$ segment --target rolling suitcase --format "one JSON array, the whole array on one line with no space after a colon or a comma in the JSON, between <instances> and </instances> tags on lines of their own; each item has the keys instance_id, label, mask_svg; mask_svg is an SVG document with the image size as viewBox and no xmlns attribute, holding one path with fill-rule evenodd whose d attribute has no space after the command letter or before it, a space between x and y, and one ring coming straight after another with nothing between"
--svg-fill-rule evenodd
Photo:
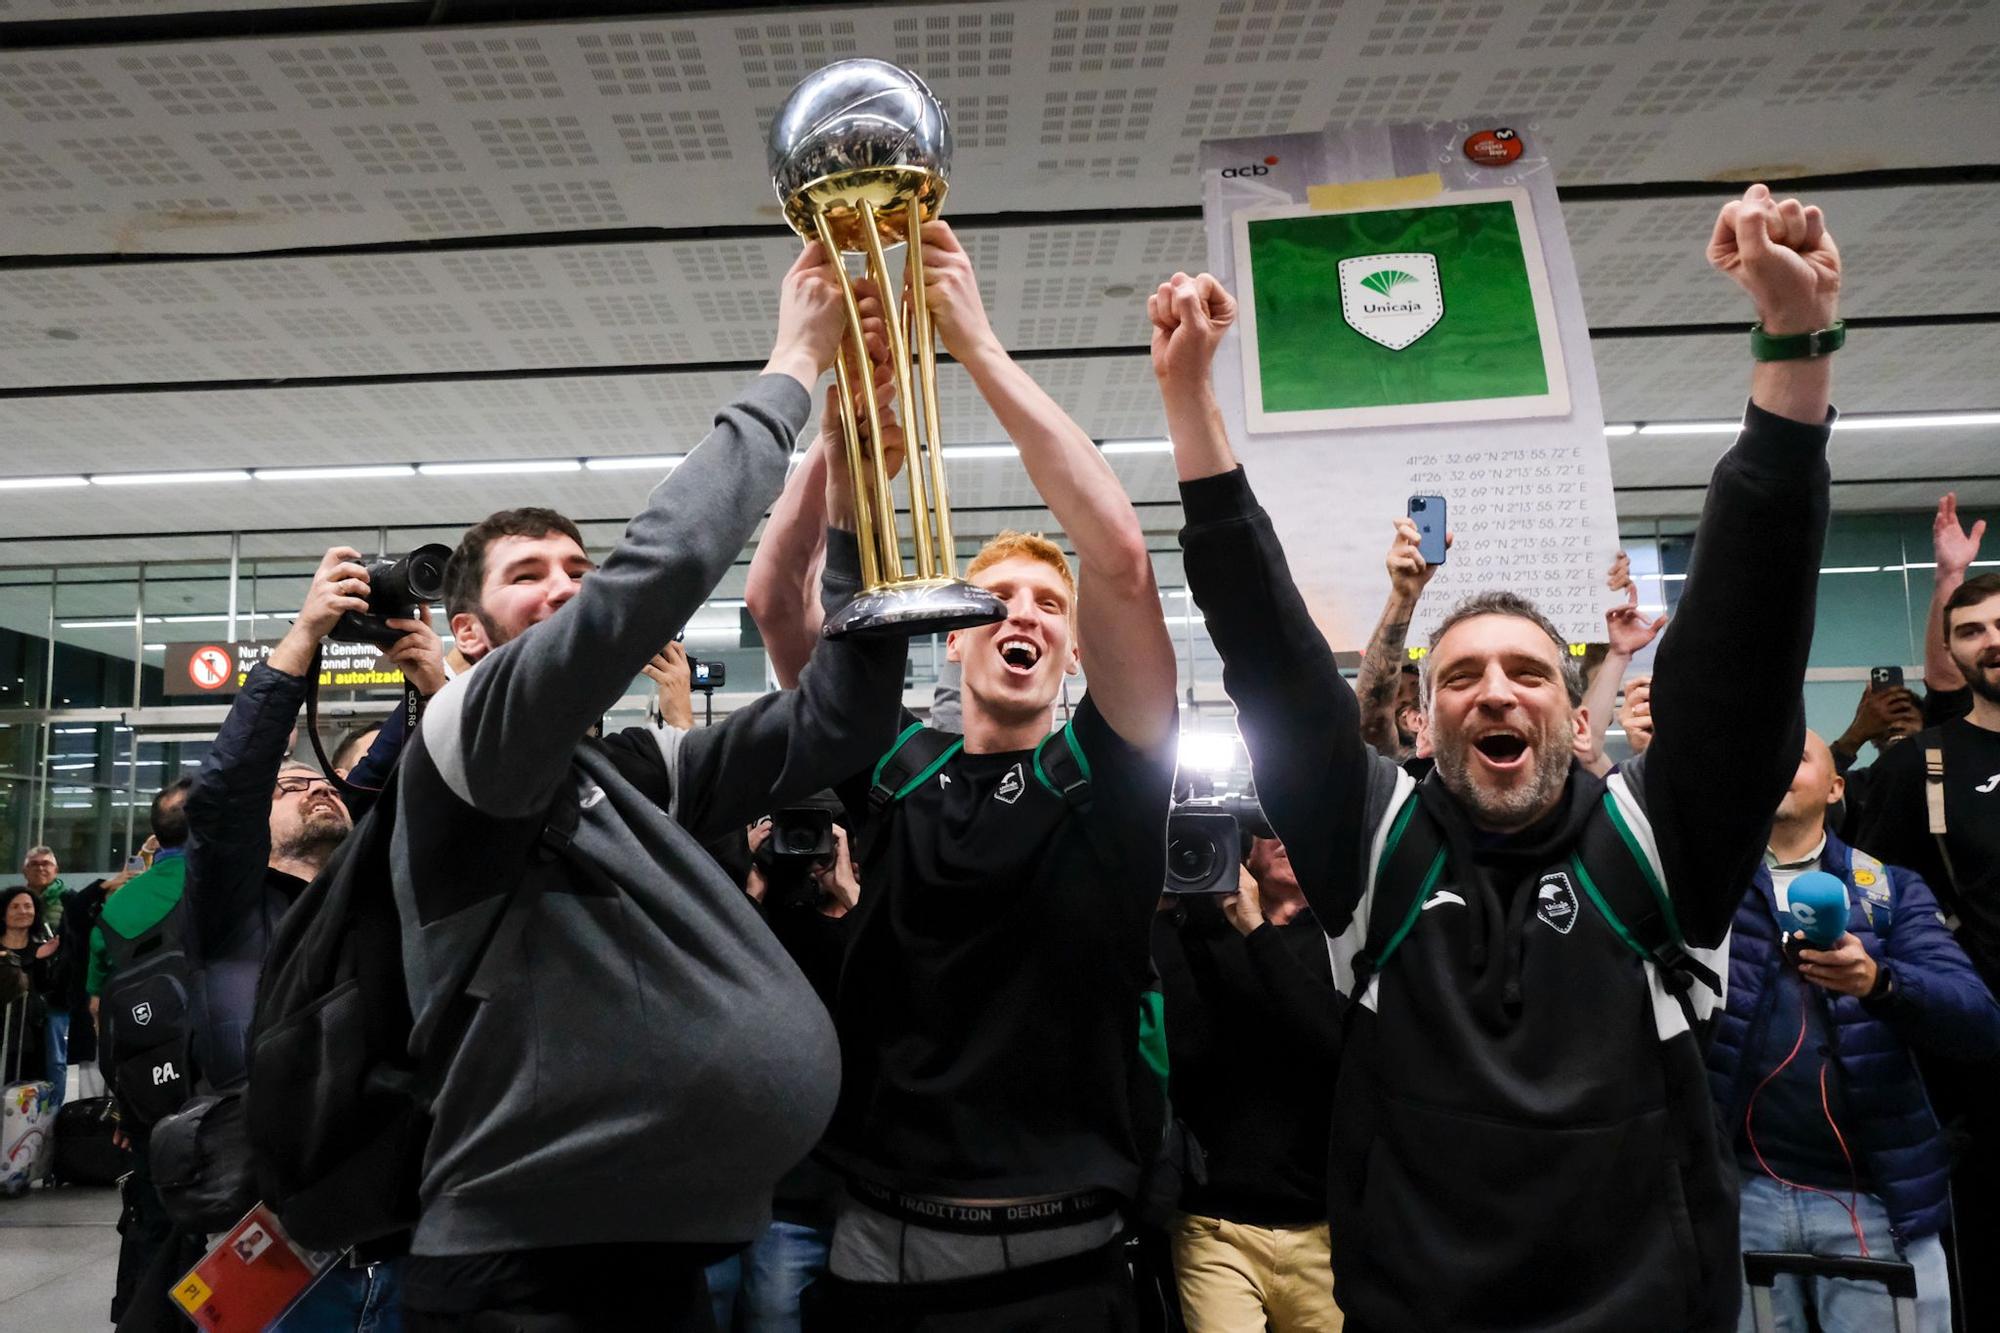
<instances>
[{"instance_id":1,"label":"rolling suitcase","mask_svg":"<svg viewBox=\"0 0 2000 1333\"><path fill-rule=\"evenodd\" d=\"M26 1080L21 1078L29 1043L29 1005L24 999L0 1008L0 1196L15 1197L48 1174L53 1155L54 1086L46 1079Z\"/></svg>"},{"instance_id":2,"label":"rolling suitcase","mask_svg":"<svg viewBox=\"0 0 2000 1333\"><path fill-rule=\"evenodd\" d=\"M1746 1252L1742 1258L1756 1333L1772 1333L1776 1324L1771 1290L1777 1278L1784 1275L1819 1278L1840 1278L1881 1284L1886 1288L1893 1307L1893 1324L1884 1326L1884 1333L1917 1333L1916 1286L1913 1268L1905 1262L1778 1252Z\"/></svg>"}]
</instances>

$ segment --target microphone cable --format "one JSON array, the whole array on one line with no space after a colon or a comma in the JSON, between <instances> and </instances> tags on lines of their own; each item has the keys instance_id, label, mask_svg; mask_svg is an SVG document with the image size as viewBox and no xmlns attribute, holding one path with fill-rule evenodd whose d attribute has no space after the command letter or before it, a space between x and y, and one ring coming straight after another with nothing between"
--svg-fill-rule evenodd
<instances>
[{"instance_id":1,"label":"microphone cable","mask_svg":"<svg viewBox=\"0 0 2000 1333\"><path fill-rule=\"evenodd\" d=\"M1801 977L1799 1029L1791 1051L1756 1087L1745 1109L1744 1128L1746 1139L1761 1169L1773 1180L1794 1189L1823 1195L1839 1205L1848 1215L1863 1259L1871 1257L1864 1230L1858 1216L1858 1172L1853 1155L1831 1111L1827 1082L1827 1063L1823 1058L1817 1074L1822 1110L1840 1149L1850 1175L1850 1195L1845 1201L1832 1191L1787 1180L1772 1169L1756 1143L1752 1121L1758 1097L1800 1054L1808 1029L1807 1005L1811 1002L1806 987L1811 984Z\"/></svg>"}]
</instances>

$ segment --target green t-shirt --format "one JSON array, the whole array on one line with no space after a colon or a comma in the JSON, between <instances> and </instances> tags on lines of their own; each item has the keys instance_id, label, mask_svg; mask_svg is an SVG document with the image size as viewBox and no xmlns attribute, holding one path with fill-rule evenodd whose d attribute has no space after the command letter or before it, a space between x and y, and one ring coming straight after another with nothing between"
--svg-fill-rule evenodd
<instances>
[{"instance_id":1,"label":"green t-shirt","mask_svg":"<svg viewBox=\"0 0 2000 1333\"><path fill-rule=\"evenodd\" d=\"M102 927L106 923L119 935L130 940L157 925L181 899L184 890L186 862L182 854L159 859L152 868L134 877L106 899L100 918L100 925L92 929L85 989L90 996L99 996L114 966Z\"/></svg>"}]
</instances>

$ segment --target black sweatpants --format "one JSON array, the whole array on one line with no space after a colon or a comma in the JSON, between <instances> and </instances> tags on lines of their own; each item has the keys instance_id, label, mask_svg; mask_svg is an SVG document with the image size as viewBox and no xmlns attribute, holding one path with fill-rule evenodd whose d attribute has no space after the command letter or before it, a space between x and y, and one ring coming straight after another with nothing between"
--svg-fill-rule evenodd
<instances>
[{"instance_id":1,"label":"black sweatpants","mask_svg":"<svg viewBox=\"0 0 2000 1333\"><path fill-rule=\"evenodd\" d=\"M718 1254L718 1247L635 1244L585 1245L442 1260L421 1258L407 1260L403 1325L407 1333L599 1333L603 1330L632 1330L636 1333L716 1333L703 1269Z\"/></svg>"}]
</instances>

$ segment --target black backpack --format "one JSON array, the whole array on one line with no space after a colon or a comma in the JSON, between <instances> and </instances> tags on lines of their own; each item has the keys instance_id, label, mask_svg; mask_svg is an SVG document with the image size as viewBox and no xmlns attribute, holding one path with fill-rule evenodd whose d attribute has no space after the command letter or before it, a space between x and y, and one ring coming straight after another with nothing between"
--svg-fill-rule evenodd
<instances>
[{"instance_id":1,"label":"black backpack","mask_svg":"<svg viewBox=\"0 0 2000 1333\"><path fill-rule=\"evenodd\" d=\"M1589 902L1627 948L1654 966L1698 1039L1705 1036L1708 1025L1693 1003L1692 988L1699 983L1720 1001L1724 985L1714 970L1687 952L1672 901L1639 840L1627 824L1612 792L1601 793L1602 810L1587 821L1566 869L1553 877L1575 883L1543 883L1539 891L1553 896L1552 907L1575 913ZM1375 900L1363 949L1356 955L1348 1016L1353 1017L1370 980L1386 966L1416 922L1449 857L1446 833L1413 789L1392 822L1377 868Z\"/></svg>"},{"instance_id":2,"label":"black backpack","mask_svg":"<svg viewBox=\"0 0 2000 1333\"><path fill-rule=\"evenodd\" d=\"M99 1025L102 1041L101 1066L127 1132L145 1130L179 1108L193 1092L191 986L193 968L185 950L186 909L184 898L153 926L129 940L100 918L99 924L112 965L99 997Z\"/></svg>"},{"instance_id":3,"label":"black backpack","mask_svg":"<svg viewBox=\"0 0 2000 1333\"><path fill-rule=\"evenodd\" d=\"M451 1002L424 1051L412 1052L412 1014L402 962L402 926L392 893L390 852L395 829L399 764L366 816L281 921L259 977L244 1107L250 1156L259 1191L298 1243L315 1249L338 1250L410 1230L419 1216L418 1185L430 1128L430 1106L479 1002L498 982L489 960L507 957L523 929L544 869L566 851L581 816L573 786L562 782L526 871L510 889L484 942L464 959Z\"/></svg>"}]
</instances>

